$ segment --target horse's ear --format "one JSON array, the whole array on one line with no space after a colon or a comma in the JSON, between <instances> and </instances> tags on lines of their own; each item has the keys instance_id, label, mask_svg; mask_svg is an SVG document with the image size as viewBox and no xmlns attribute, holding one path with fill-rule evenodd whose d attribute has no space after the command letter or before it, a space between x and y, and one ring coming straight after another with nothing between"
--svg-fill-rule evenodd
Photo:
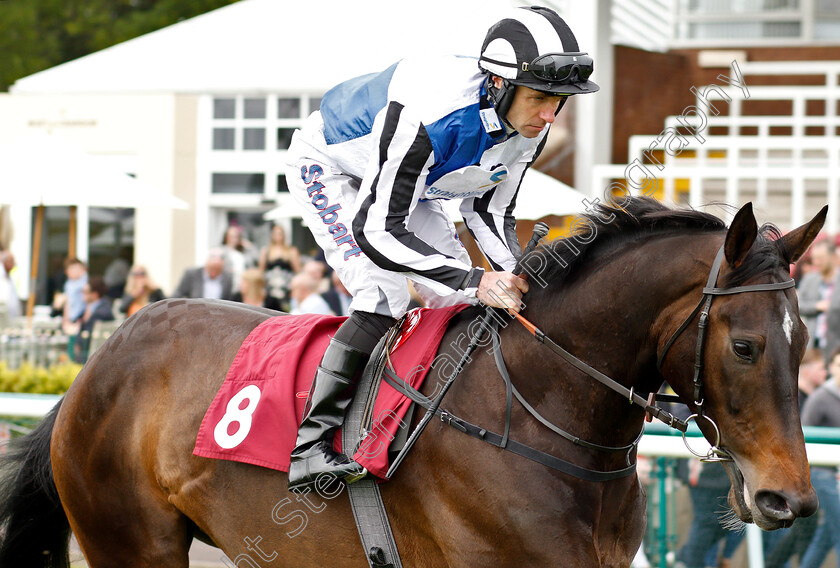
<instances>
[{"instance_id":1,"label":"horse's ear","mask_svg":"<svg viewBox=\"0 0 840 568\"><path fill-rule=\"evenodd\" d=\"M781 240L781 252L783 256L789 264L795 263L807 250L819 233L825 223L828 207L826 204L820 211L811 221L787 233Z\"/></svg>"},{"instance_id":2,"label":"horse's ear","mask_svg":"<svg viewBox=\"0 0 840 568\"><path fill-rule=\"evenodd\" d=\"M735 216L728 230L724 246L725 257L731 267L736 268L741 264L748 253L757 236L758 232L757 223L754 216L751 202L743 206Z\"/></svg>"}]
</instances>

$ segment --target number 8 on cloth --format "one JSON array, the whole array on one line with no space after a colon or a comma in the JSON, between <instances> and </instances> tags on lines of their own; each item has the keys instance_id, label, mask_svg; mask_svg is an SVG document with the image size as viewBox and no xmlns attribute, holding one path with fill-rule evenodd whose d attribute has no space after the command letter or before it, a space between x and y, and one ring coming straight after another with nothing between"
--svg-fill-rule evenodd
<instances>
[{"instance_id":1,"label":"number 8 on cloth","mask_svg":"<svg viewBox=\"0 0 840 568\"><path fill-rule=\"evenodd\" d=\"M260 400L262 393L258 386L252 384L243 388L230 399L226 407L226 411L222 418L216 425L214 431L214 439L219 446L225 449L231 449L242 443L250 432L252 423L252 416ZM232 424L238 424L237 428L231 433ZM247 405L241 408L243 401L247 401Z\"/></svg>"}]
</instances>

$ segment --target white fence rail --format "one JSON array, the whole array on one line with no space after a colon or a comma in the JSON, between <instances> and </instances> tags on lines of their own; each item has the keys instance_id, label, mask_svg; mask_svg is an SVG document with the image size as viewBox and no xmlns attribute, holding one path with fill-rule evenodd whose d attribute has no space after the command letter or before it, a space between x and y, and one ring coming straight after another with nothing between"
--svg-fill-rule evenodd
<instances>
[{"instance_id":1,"label":"white fence rail","mask_svg":"<svg viewBox=\"0 0 840 568\"><path fill-rule=\"evenodd\" d=\"M773 222L785 230L801 225L824 205L830 205L826 231L838 233L840 214L840 62L741 62L715 85L691 87L696 99L681 115L668 117L658 135L632 136L629 141L628 165L595 165L591 184L599 198L603 192L637 194L655 191L665 201L699 206L716 200L739 206L753 200L763 220ZM789 83L791 77L805 75L816 85L750 85L750 81L758 76ZM736 78L742 79L741 88L727 86ZM781 114L767 115L767 109Z\"/></svg>"}]
</instances>

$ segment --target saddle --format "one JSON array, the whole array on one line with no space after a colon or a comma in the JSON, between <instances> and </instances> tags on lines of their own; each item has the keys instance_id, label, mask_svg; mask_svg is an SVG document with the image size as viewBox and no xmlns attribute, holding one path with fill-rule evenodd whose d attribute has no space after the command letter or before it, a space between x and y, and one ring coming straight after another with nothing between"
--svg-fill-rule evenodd
<instances>
[{"instance_id":1,"label":"saddle","mask_svg":"<svg viewBox=\"0 0 840 568\"><path fill-rule=\"evenodd\" d=\"M242 343L220 388L202 420L193 453L197 456L243 462L288 472L289 460L316 368L331 337L346 318L320 315L270 317L254 329ZM384 339L362 375L369 377L386 366L416 389L420 388L436 355L438 346L451 318L467 305L438 309L421 308L408 313L388 336L388 349ZM403 393L372 380L371 395L363 388L357 388L355 400L364 402L368 419L358 432L359 441L353 441L354 457L381 481L387 477L391 442L405 438L411 416L407 416L412 403ZM343 451L340 432L334 443L335 451Z\"/></svg>"}]
</instances>

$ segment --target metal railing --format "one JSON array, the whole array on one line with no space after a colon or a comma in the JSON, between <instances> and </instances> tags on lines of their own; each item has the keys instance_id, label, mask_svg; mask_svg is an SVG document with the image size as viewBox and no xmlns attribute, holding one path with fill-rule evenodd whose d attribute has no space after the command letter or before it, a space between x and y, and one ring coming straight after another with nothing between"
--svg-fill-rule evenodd
<instances>
[{"instance_id":1,"label":"metal railing","mask_svg":"<svg viewBox=\"0 0 840 568\"><path fill-rule=\"evenodd\" d=\"M4 362L7 369L18 369L24 362L34 366L48 368L56 364L72 360L71 348L75 338L62 332L60 319L27 322L23 318L0 328L0 362ZM105 322L97 321L90 335L89 354L94 352L116 329L122 321Z\"/></svg>"},{"instance_id":2,"label":"metal railing","mask_svg":"<svg viewBox=\"0 0 840 568\"><path fill-rule=\"evenodd\" d=\"M674 481L670 465L674 458L697 459L686 446L681 433L662 424L646 424L645 431L639 446L639 455L655 460L651 478L652 489L649 494L649 530L655 530L657 564L652 564L658 568L668 568L670 553L674 552L677 538L673 531L670 517L674 515L673 506ZM811 465L832 466L840 466L840 454L837 450L837 446L840 442L840 428L812 427L804 427L808 460ZM764 568L764 555L761 529L750 523L747 527L746 542L748 564L749 568ZM694 450L704 454L710 447L697 426L691 423L685 437ZM651 523L651 516L655 517Z\"/></svg>"}]
</instances>

